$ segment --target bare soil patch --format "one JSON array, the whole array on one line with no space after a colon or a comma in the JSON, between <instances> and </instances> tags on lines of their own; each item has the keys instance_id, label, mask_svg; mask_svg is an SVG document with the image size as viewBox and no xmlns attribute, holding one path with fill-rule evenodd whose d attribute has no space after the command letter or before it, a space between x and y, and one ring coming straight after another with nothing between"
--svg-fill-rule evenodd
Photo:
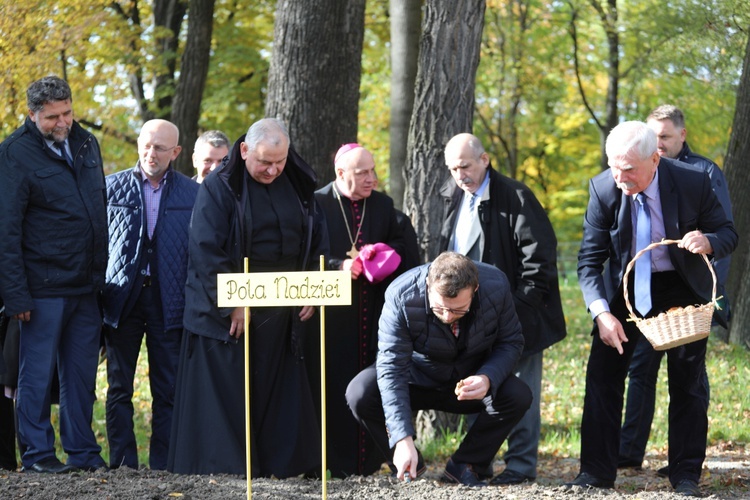
<instances>
[{"instance_id":1,"label":"bare soil patch","mask_svg":"<svg viewBox=\"0 0 750 500\"><path fill-rule=\"evenodd\" d=\"M345 480L331 480L327 482L327 497L331 499L416 500L485 500L501 498L524 499L588 498L605 499L635 498L643 500L684 498L674 494L668 480L658 477L655 470L666 464L666 457L650 457L643 470L621 470L614 490L599 490L567 489L562 484L572 479L578 471L578 460L574 458L541 457L536 483L514 486L473 489L444 483L439 480L444 464L429 464L427 473L417 481L407 484L392 479L385 473L364 477L352 477ZM103 499L122 500L163 499L218 500L247 498L246 479L240 476L221 475L211 476L188 476L144 469L137 470L123 469L57 476L10 472L0 473L0 499ZM709 450L700 488L708 499L750 498L750 459L743 448L730 449L715 447ZM322 485L321 481L295 478L286 480L258 479L252 481L252 498L296 500L322 498ZM503 470L500 463L495 472Z\"/></svg>"}]
</instances>

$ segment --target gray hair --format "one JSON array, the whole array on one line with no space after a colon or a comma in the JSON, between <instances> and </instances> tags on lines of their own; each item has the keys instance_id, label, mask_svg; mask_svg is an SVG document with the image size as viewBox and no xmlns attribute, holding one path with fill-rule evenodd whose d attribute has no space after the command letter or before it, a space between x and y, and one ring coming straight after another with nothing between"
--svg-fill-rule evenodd
<instances>
[{"instance_id":1,"label":"gray hair","mask_svg":"<svg viewBox=\"0 0 750 500\"><path fill-rule=\"evenodd\" d=\"M609 163L611 164L613 160L620 158L633 157L639 160L644 160L652 156L657 150L657 138L655 132L643 122L637 121L626 121L618 125L611 130L606 140L605 148Z\"/></svg>"},{"instance_id":2,"label":"gray hair","mask_svg":"<svg viewBox=\"0 0 750 500\"><path fill-rule=\"evenodd\" d=\"M453 252L444 252L435 259L430 266L427 278L428 285L442 297L455 298L460 292L468 287L475 289L478 285L478 269L471 259L459 253Z\"/></svg>"},{"instance_id":3,"label":"gray hair","mask_svg":"<svg viewBox=\"0 0 750 500\"><path fill-rule=\"evenodd\" d=\"M66 81L56 76L48 76L31 83L27 90L27 103L29 110L33 113L40 112L46 103L70 100L72 103L72 95L70 87Z\"/></svg>"},{"instance_id":4,"label":"gray hair","mask_svg":"<svg viewBox=\"0 0 750 500\"><path fill-rule=\"evenodd\" d=\"M253 123L249 128L244 141L249 151L254 151L260 142L267 142L273 146L279 146L284 138L288 146L290 141L289 134L285 125L281 120L274 118L264 118Z\"/></svg>"},{"instance_id":5,"label":"gray hair","mask_svg":"<svg viewBox=\"0 0 750 500\"><path fill-rule=\"evenodd\" d=\"M230 150L230 145L228 137L222 132L218 130L209 130L200 135L196 141L194 147L195 150L202 144L209 143L213 148L225 147Z\"/></svg>"},{"instance_id":6,"label":"gray hair","mask_svg":"<svg viewBox=\"0 0 750 500\"><path fill-rule=\"evenodd\" d=\"M671 120L675 127L680 129L685 128L685 118L683 112L674 105L666 104L657 107L651 112L647 118L647 120L656 120L660 121L667 120Z\"/></svg>"}]
</instances>

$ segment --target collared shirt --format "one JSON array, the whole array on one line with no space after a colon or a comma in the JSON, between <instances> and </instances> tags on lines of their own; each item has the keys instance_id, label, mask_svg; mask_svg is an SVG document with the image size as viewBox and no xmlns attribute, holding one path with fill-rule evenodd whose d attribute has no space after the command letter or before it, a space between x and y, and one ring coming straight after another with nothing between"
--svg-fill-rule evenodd
<instances>
[{"instance_id":1,"label":"collared shirt","mask_svg":"<svg viewBox=\"0 0 750 500\"><path fill-rule=\"evenodd\" d=\"M659 171L657 167L656 173L651 183L643 192L650 212L651 224L651 243L660 241L666 237L661 203L659 185ZM651 250L651 263L652 273L673 270L675 269L668 254L668 248L663 245ZM631 259L636 253L637 210L638 210L636 195L631 195L629 199L631 211L631 225L632 229L631 244ZM606 298L594 300L589 306L589 311L594 320L600 313L610 311Z\"/></svg>"},{"instance_id":2,"label":"collared shirt","mask_svg":"<svg viewBox=\"0 0 750 500\"><path fill-rule=\"evenodd\" d=\"M489 184L489 169L488 167L484 180L473 194L463 190L463 196L461 200L454 230L453 246L453 250L466 256L476 240L475 238L470 236L472 229L472 225L476 223L478 211L478 206ZM476 232L473 236L477 236Z\"/></svg>"},{"instance_id":3,"label":"collared shirt","mask_svg":"<svg viewBox=\"0 0 750 500\"><path fill-rule=\"evenodd\" d=\"M161 194L166 183L167 173L163 176L156 187L153 187L150 181L143 171L139 164L139 172L141 176L144 198L144 208L146 215L146 219L148 235L150 239L153 237L155 227L157 223L160 205Z\"/></svg>"},{"instance_id":4,"label":"collared shirt","mask_svg":"<svg viewBox=\"0 0 750 500\"><path fill-rule=\"evenodd\" d=\"M64 152L60 151L58 147L55 142L55 141L48 139L45 136L44 140L48 147L64 158L65 158ZM71 149L67 137L63 142L67 151L68 155L72 158Z\"/></svg>"},{"instance_id":5,"label":"collared shirt","mask_svg":"<svg viewBox=\"0 0 750 500\"><path fill-rule=\"evenodd\" d=\"M658 168L652 183L642 192L646 198L651 220L651 242L658 242L663 240L666 236L663 217L658 180L659 178ZM668 254L668 248L662 245L651 250L651 263L652 273L675 270ZM636 252L637 210L639 209L637 205L636 195L630 196L632 232L631 249L631 256L635 256Z\"/></svg>"}]
</instances>

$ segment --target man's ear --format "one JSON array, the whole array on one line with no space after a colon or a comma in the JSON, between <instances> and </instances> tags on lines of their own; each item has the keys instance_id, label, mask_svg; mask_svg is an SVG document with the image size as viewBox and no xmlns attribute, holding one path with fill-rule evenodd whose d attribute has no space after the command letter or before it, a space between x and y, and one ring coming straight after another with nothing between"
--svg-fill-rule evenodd
<instances>
[{"instance_id":1,"label":"man's ear","mask_svg":"<svg viewBox=\"0 0 750 500\"><path fill-rule=\"evenodd\" d=\"M485 167L486 167L489 165L490 161L488 153L485 152L480 155L480 160Z\"/></svg>"}]
</instances>

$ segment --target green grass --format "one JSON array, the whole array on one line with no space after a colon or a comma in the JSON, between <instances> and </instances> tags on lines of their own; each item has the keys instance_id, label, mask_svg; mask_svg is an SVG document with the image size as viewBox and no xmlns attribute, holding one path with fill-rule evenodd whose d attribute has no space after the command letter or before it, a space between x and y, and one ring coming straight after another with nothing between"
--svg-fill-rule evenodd
<instances>
[{"instance_id":1,"label":"green grass","mask_svg":"<svg viewBox=\"0 0 750 500\"><path fill-rule=\"evenodd\" d=\"M568 331L568 337L546 351L544 361L540 454L562 457L578 457L580 450L580 435L579 430L585 386L585 370L590 348L591 320L585 309L574 273L568 272L561 280L561 290ZM750 377L750 352L740 346L732 345L710 338L708 346L707 367L711 388L711 402L709 410L709 446L724 443L742 447L750 442L750 392L747 388ZM148 465L148 447L151 417L150 406L151 402L145 346L142 346L134 395L135 423L140 463ZM647 454L663 454L667 446L667 412L668 404L666 362L663 361L657 388L656 412ZM98 440L102 447L104 460L108 461L104 403L106 399L106 368L103 363L99 368L93 426ZM434 442L419 443L427 460L443 460L454 450L464 434L460 431L446 433Z\"/></svg>"}]
</instances>

